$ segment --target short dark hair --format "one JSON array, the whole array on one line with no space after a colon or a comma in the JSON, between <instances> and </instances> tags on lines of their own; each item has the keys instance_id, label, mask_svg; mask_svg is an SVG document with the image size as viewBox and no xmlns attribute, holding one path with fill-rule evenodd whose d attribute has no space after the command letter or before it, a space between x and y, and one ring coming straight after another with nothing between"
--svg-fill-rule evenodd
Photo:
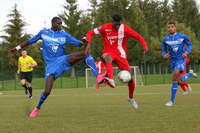
<instances>
[{"instance_id":1,"label":"short dark hair","mask_svg":"<svg viewBox=\"0 0 200 133\"><path fill-rule=\"evenodd\" d=\"M51 23L53 23L57 21L57 20L61 20L61 18L56 16L57 17L53 17L51 21Z\"/></svg>"},{"instance_id":2,"label":"short dark hair","mask_svg":"<svg viewBox=\"0 0 200 133\"><path fill-rule=\"evenodd\" d=\"M176 25L176 23L174 22L169 22L168 25L173 24L175 27Z\"/></svg>"},{"instance_id":3,"label":"short dark hair","mask_svg":"<svg viewBox=\"0 0 200 133\"><path fill-rule=\"evenodd\" d=\"M117 14L115 14L112 16L112 20L116 22L121 22L122 18L121 15L116 13Z\"/></svg>"}]
</instances>

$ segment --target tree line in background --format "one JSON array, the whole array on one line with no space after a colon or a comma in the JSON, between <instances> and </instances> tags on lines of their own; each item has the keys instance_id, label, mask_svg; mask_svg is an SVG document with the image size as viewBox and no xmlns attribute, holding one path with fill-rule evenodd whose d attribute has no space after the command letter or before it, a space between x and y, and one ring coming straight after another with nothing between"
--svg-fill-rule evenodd
<instances>
[{"instance_id":1,"label":"tree line in background","mask_svg":"<svg viewBox=\"0 0 200 133\"><path fill-rule=\"evenodd\" d=\"M177 26L177 32L186 33L193 45L193 49L189 57L192 62L199 64L200 60L200 43L199 45L200 37L200 13L197 6L195 0L164 0L160 1L156 0L89 0L91 6L85 11L79 10L77 0L65 0L63 7L63 13L57 15L62 18L63 22L63 29L70 34L78 39L80 39L90 30L103 24L111 22L111 16L115 13L119 13L123 18L123 23L128 25L137 32L143 36L146 41L149 48L149 52L145 56L146 61L147 63L167 65L168 61L164 59L161 55L161 43L164 36L168 34L167 29L167 23L171 21L176 22ZM4 67L4 72L16 72L17 66L18 57L21 56L19 52L14 55L8 54L8 50L12 48L26 40L32 36L23 32L26 24L22 18L23 15L17 10L17 4L15 4L10 14L8 14L9 19L7 24L5 25L5 29L3 29L6 34L0 37L4 40L1 45L2 50L1 51L1 58L0 60ZM140 43L133 39L129 39L127 43L128 60L130 65L140 65L144 63L144 55L142 51L142 47ZM42 56L41 45L41 41L31 47L27 47L28 54L34 58L38 63L40 68L44 68L44 64ZM102 40L100 36L93 37L92 50L92 54L95 58L102 55L103 47ZM66 44L66 54L78 51L85 48L77 48L69 44ZM80 61L80 62L74 66L79 70L83 70L86 66L84 61Z\"/></svg>"}]
</instances>

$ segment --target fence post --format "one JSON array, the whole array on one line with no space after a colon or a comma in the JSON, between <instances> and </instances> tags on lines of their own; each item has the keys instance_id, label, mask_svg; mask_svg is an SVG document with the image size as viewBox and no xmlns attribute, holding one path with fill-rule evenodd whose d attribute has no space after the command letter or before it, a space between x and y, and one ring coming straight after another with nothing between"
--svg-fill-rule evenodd
<instances>
[{"instance_id":1,"label":"fence post","mask_svg":"<svg viewBox=\"0 0 200 133\"><path fill-rule=\"evenodd\" d=\"M163 76L163 84L165 84L165 77L166 73L165 70L166 70L164 65L161 65L162 72L161 72Z\"/></svg>"},{"instance_id":2,"label":"fence post","mask_svg":"<svg viewBox=\"0 0 200 133\"><path fill-rule=\"evenodd\" d=\"M14 81L15 81L14 85L15 91L17 89L16 85L17 81L16 78L17 80L17 74L13 74L15 75L14 77Z\"/></svg>"},{"instance_id":3,"label":"fence post","mask_svg":"<svg viewBox=\"0 0 200 133\"><path fill-rule=\"evenodd\" d=\"M145 80L144 84L147 85L147 78L146 65L146 56L144 52L144 74Z\"/></svg>"},{"instance_id":4,"label":"fence post","mask_svg":"<svg viewBox=\"0 0 200 133\"><path fill-rule=\"evenodd\" d=\"M2 85L2 91L4 88L4 48L2 43L1 46L1 79L2 83L1 81Z\"/></svg>"},{"instance_id":5,"label":"fence post","mask_svg":"<svg viewBox=\"0 0 200 133\"><path fill-rule=\"evenodd\" d=\"M76 88L78 88L78 73L79 72L75 71L76 83Z\"/></svg>"}]
</instances>

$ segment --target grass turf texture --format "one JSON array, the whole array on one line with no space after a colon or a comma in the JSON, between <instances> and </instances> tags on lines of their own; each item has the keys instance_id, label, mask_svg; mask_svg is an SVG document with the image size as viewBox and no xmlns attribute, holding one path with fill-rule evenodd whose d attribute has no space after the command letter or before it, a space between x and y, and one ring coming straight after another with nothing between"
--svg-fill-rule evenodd
<instances>
[{"instance_id":1,"label":"grass turf texture","mask_svg":"<svg viewBox=\"0 0 200 133\"><path fill-rule=\"evenodd\" d=\"M29 118L28 116L38 102L39 96L42 90L33 90L34 95L33 99L28 99L28 97L24 95L24 91L20 90L12 91L1 91L0 98L0 133L78 133L127 133L131 132L138 133L167 133L171 132L176 133L200 133L200 92L199 88L200 84L191 84L193 90L191 94L184 96L182 95L183 91L179 88L175 102L177 103L172 107L165 107L164 104L169 101L170 97L171 85L161 85L138 87L136 88L135 93L136 100L139 105L139 109L137 110L133 109L127 100L128 90L127 88L101 88L98 92L93 89L80 88L78 89L53 89L51 94L45 102L36 118Z\"/></svg>"}]
</instances>

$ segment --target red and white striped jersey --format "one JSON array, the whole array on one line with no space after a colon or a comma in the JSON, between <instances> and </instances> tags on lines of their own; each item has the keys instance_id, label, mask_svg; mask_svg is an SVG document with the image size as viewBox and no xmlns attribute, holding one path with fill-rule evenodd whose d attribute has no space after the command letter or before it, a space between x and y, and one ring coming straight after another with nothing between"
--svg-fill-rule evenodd
<instances>
[{"instance_id":1,"label":"red and white striped jersey","mask_svg":"<svg viewBox=\"0 0 200 133\"><path fill-rule=\"evenodd\" d=\"M142 44L143 48L147 48L146 42L145 41L143 37L132 29L127 25L123 24L121 24L118 30L116 30L112 27L112 23L108 23L103 25L88 32L86 36L89 43L91 44L92 36L96 34L101 34L104 46L103 54L104 53L114 53L124 58L127 58L127 41L129 36L134 38L136 39Z\"/></svg>"}]
</instances>

